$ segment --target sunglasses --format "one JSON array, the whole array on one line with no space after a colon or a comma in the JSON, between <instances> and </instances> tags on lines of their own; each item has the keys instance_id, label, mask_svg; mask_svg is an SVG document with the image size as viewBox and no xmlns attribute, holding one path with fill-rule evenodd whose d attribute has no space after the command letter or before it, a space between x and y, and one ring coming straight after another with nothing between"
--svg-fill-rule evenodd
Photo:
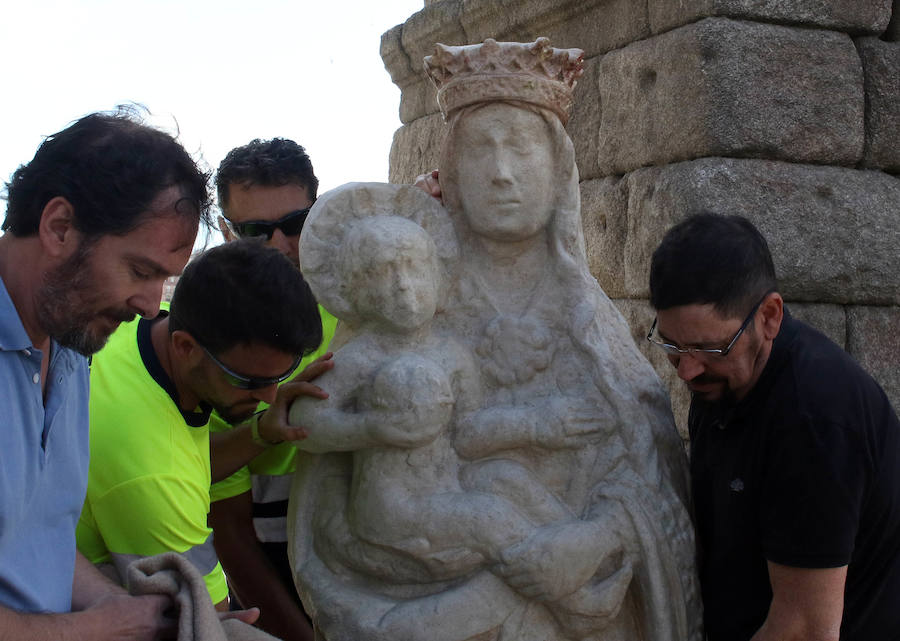
<instances>
[{"instance_id":1,"label":"sunglasses","mask_svg":"<svg viewBox=\"0 0 900 641\"><path fill-rule=\"evenodd\" d=\"M289 213L277 221L259 221L239 222L227 221L235 233L242 238L259 238L264 237L270 241L276 229L280 229L286 236L296 236L300 234L309 212L311 208L307 207Z\"/></svg>"},{"instance_id":2,"label":"sunglasses","mask_svg":"<svg viewBox=\"0 0 900 641\"><path fill-rule=\"evenodd\" d=\"M298 357L286 372L278 376L269 378L264 378L245 376L234 371L229 368L209 352L206 348L201 345L201 347L207 355L223 372L228 383L233 387L244 390L252 390L264 388L281 383L290 377L300 364L302 359L302 355Z\"/></svg>"}]
</instances>

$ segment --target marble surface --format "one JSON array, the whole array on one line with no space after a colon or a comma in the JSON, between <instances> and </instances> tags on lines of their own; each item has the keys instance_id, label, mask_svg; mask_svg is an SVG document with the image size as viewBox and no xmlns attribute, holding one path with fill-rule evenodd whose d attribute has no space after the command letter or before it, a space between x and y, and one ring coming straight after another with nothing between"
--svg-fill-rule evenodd
<instances>
[{"instance_id":1,"label":"marble surface","mask_svg":"<svg viewBox=\"0 0 900 641\"><path fill-rule=\"evenodd\" d=\"M333 345L335 368L316 381L331 394L327 400L299 399L291 408L291 422L307 426L292 492L289 529L296 584L322 638L328 641L372 640L449 641L514 640L699 641L701 620L688 501L686 460L661 383L635 346L624 320L588 271L581 225L578 180L573 147L556 110L518 100L493 100L463 106L448 114L449 129L440 164L444 206L412 186L349 183L318 198L300 240L301 267L320 303L342 320Z\"/></svg>"}]
</instances>

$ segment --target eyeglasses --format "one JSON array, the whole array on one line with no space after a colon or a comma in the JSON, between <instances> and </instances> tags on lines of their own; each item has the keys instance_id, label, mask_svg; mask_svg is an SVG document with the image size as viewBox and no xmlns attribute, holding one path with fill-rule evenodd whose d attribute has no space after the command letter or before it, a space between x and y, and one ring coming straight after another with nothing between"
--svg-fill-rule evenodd
<instances>
[{"instance_id":1,"label":"eyeglasses","mask_svg":"<svg viewBox=\"0 0 900 641\"><path fill-rule=\"evenodd\" d=\"M292 375L299 365L302 359L302 355L298 357L286 372L278 376L269 378L249 377L238 373L230 369L205 348L206 347L200 346L207 355L224 373L226 379L230 385L236 388L246 390L252 390L264 388L281 383Z\"/></svg>"},{"instance_id":2,"label":"eyeglasses","mask_svg":"<svg viewBox=\"0 0 900 641\"><path fill-rule=\"evenodd\" d=\"M266 240L271 239L276 229L280 229L286 236L295 236L300 234L311 207L307 207L289 213L277 221L260 221L238 222L228 221L229 225L238 236L246 238L259 238L265 236Z\"/></svg>"},{"instance_id":3,"label":"eyeglasses","mask_svg":"<svg viewBox=\"0 0 900 641\"><path fill-rule=\"evenodd\" d=\"M749 325L759 307L773 290L770 290L755 304L745 319L737 332L726 347L715 349L693 348L691 347L683 348L673 344L665 342L659 338L653 336L657 326L658 318L654 319L653 323L647 336L647 340L661 349L668 355L679 355L690 354L695 356L700 355L707 355L720 357L724 358L729 354L739 338L744 332Z\"/></svg>"}]
</instances>

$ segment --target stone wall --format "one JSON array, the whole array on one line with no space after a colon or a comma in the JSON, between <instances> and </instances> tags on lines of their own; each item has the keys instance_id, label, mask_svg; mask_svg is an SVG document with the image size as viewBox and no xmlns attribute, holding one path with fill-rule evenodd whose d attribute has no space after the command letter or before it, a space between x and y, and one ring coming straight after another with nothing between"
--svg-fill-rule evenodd
<instances>
[{"instance_id":1,"label":"stone wall","mask_svg":"<svg viewBox=\"0 0 900 641\"><path fill-rule=\"evenodd\" d=\"M402 90L400 116L403 126L396 132L390 155L390 181L407 182L436 165L444 131L433 88L421 68L434 43L467 44L486 39L530 41L547 35L555 46L585 49L586 71L576 90L576 104L568 129L574 141L581 178L583 220L592 272L629 321L636 341L670 387L678 426L684 426L688 396L664 358L648 349L644 337L652 320L647 283L650 254L668 227L686 216L701 210L743 214L753 221L770 241L784 295L794 315L814 324L845 348L881 382L896 407L900 408L900 67L900 0L565 0L426 0L424 9L383 35L381 53L392 79Z\"/></svg>"}]
</instances>

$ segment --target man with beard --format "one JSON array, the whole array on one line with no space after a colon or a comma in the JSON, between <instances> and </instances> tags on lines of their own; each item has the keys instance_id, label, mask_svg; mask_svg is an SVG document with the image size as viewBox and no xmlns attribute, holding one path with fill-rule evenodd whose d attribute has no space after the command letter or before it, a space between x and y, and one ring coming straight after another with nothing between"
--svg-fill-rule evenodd
<instances>
[{"instance_id":1,"label":"man with beard","mask_svg":"<svg viewBox=\"0 0 900 641\"><path fill-rule=\"evenodd\" d=\"M231 591L244 607L260 607L259 627L286 641L313 641L313 631L293 584L293 573L288 559L286 521L289 492L298 452L290 443L269 449L231 476L212 486L209 522L214 531L215 548L228 576ZM318 183L310 160L303 147L289 139L275 138L270 140L254 140L229 152L218 167L216 178L219 205L224 217L219 216L219 226L227 242L242 238L253 238L279 250L299 268L299 236L308 213L317 196ZM326 351L338 321L319 305L324 338L317 351L306 357L298 369L298 373ZM232 426L214 411L210 420L210 432L228 432Z\"/></svg>"},{"instance_id":2,"label":"man with beard","mask_svg":"<svg viewBox=\"0 0 900 641\"><path fill-rule=\"evenodd\" d=\"M121 111L109 114L91 114L43 141L32 161L18 168L7 186L8 205L0 239L0 411L3 415L0 447L0 637L18 639L154 639L173 625L162 613L171 604L166 597L132 597L99 574L75 549L75 526L84 499L88 461L88 356L100 348L120 323L137 315L155 317L166 277L180 272L189 257L201 217L208 216L207 178L173 137L141 124L131 112Z\"/></svg>"},{"instance_id":3,"label":"man with beard","mask_svg":"<svg viewBox=\"0 0 900 641\"><path fill-rule=\"evenodd\" d=\"M791 317L777 289L774 266L765 239L745 218L708 215L694 216L671 228L652 257L650 280L651 302L658 314L647 339L664 350L693 395L689 419L693 499L695 504L706 631L709 641L813 639L852 641L890 641L900 636L900 544L900 422L881 388L855 361L822 334Z\"/></svg>"},{"instance_id":4,"label":"man with beard","mask_svg":"<svg viewBox=\"0 0 900 641\"><path fill-rule=\"evenodd\" d=\"M227 609L227 589L207 524L210 481L224 478L271 445L305 436L303 428L287 426L288 403L300 394L325 397L309 380L332 364L322 360L288 385L277 386L293 374L303 356L321 343L321 325L314 299L299 271L278 251L252 241L240 241L209 249L189 263L175 288L170 310L153 320L143 319L121 326L91 365L91 461L86 501L77 532L78 549L95 564L111 563L124 579L124 569L133 559L169 551L180 552L198 568L218 609ZM222 438L210 442L207 422L213 409L225 420L238 426ZM256 413L259 402L272 404L264 412Z\"/></svg>"}]
</instances>

